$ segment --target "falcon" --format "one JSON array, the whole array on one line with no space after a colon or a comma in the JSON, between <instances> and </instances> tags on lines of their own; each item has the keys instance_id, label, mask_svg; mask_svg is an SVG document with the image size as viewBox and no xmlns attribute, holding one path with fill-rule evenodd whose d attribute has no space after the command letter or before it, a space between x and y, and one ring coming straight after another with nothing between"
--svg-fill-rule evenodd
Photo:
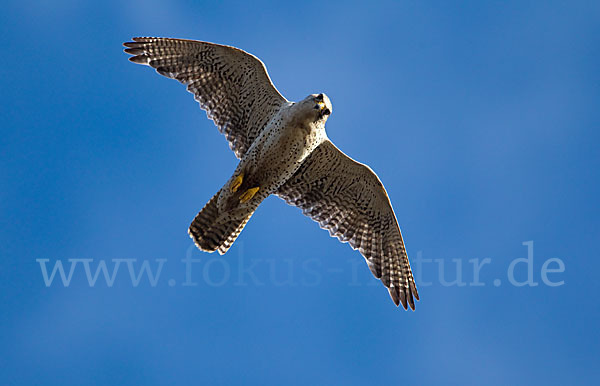
<instances>
[{"instance_id":1,"label":"falcon","mask_svg":"<svg viewBox=\"0 0 600 386\"><path fill-rule=\"evenodd\" d=\"M198 248L204 251L226 253L263 200L270 195L277 195L291 205L295 206L342 242L347 242L362 254L374 276L383 282L395 304L414 310L414 300L419 298L399 226L386 191L378 177L369 167L350 158L336 147L327 137L325 124L332 111L331 101L325 93L311 94L299 102L292 102L283 97L272 84L265 66L257 57L234 47L199 41L165 38L137 37L123 44L131 62L150 66L163 76L177 80L185 85L228 141L231 148L240 161L229 180L208 202L192 221L188 232Z\"/></svg>"}]
</instances>

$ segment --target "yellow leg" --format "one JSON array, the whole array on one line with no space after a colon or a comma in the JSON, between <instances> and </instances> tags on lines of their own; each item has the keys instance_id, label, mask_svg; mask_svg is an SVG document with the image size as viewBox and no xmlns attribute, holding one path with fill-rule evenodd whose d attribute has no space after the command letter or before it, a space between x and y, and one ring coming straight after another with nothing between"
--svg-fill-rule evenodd
<instances>
[{"instance_id":1,"label":"yellow leg","mask_svg":"<svg viewBox=\"0 0 600 386\"><path fill-rule=\"evenodd\" d=\"M242 172L241 174L236 177L232 183L230 187L230 191L232 192L236 192L242 184L244 175Z\"/></svg>"},{"instance_id":2,"label":"yellow leg","mask_svg":"<svg viewBox=\"0 0 600 386\"><path fill-rule=\"evenodd\" d=\"M252 199L257 192L259 191L259 187L255 187L247 190L241 195L239 199L241 203L244 203Z\"/></svg>"}]
</instances>

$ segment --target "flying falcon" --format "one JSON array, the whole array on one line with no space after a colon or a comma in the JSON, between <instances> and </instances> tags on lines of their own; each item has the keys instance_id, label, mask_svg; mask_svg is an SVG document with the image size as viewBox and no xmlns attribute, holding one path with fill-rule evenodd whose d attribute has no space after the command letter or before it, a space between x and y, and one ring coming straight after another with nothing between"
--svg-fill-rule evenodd
<instances>
[{"instance_id":1,"label":"flying falcon","mask_svg":"<svg viewBox=\"0 0 600 386\"><path fill-rule=\"evenodd\" d=\"M132 62L153 67L159 74L178 80L185 85L227 139L231 148L240 162L228 182L217 192L197 215L189 227L189 233L200 250L224 254L229 249L261 202L271 194L275 194L291 205L299 207L303 213L316 221L333 236L359 250L374 276L380 279L387 288L395 304L414 309L414 298L419 299L406 251L398 224L387 193L377 175L367 166L353 160L337 148L328 138L325 131L325 124L333 109L328 97L322 93L310 95L300 102L290 102L279 93L270 80L264 65L257 57L233 47L198 41L164 38L138 37L124 44Z\"/></svg>"}]
</instances>

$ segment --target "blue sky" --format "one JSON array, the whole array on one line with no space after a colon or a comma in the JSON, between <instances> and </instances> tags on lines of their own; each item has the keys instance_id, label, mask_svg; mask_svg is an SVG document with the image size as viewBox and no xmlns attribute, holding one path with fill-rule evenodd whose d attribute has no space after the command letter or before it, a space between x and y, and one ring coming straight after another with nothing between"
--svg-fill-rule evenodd
<instances>
[{"instance_id":1,"label":"blue sky","mask_svg":"<svg viewBox=\"0 0 600 386\"><path fill-rule=\"evenodd\" d=\"M471 1L458 2L302 3L156 1L108 2L6 2L0 20L2 40L0 175L0 378L4 384L114 385L215 384L492 384L595 384L599 375L598 241L600 237L599 184L600 8L595 2ZM372 277L361 256L275 197L265 200L228 254L221 256L195 251L186 231L190 221L232 173L237 161L222 137L181 84L129 62L120 45L135 35L192 38L237 46L263 59L278 90L292 101L316 92L327 92L335 108L327 126L329 137L347 154L370 165L385 183L401 226L421 296L414 313L397 309L380 283ZM68 269L70 258L76 268L67 287L56 277L47 287L40 267L51 270L58 260ZM94 271L103 260L110 270L121 261L112 286L101 276L93 287L85 278L85 263ZM157 275L155 286L144 275L134 287L127 267L138 271L145 260ZM195 261L186 287L185 257ZM528 255L534 286L511 284L528 279ZM483 264L476 281L472 264ZM450 284L460 267L461 283ZM563 272L541 274L545 267Z\"/></svg>"}]
</instances>

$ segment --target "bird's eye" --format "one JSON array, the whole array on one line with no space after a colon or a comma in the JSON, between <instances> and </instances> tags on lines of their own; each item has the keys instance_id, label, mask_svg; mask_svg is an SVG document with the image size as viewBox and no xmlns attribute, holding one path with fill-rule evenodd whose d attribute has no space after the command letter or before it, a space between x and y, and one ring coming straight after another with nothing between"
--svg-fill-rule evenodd
<instances>
[{"instance_id":1,"label":"bird's eye","mask_svg":"<svg viewBox=\"0 0 600 386\"><path fill-rule=\"evenodd\" d=\"M323 95L322 93L318 95L317 95L315 99L317 101L323 101Z\"/></svg>"}]
</instances>

